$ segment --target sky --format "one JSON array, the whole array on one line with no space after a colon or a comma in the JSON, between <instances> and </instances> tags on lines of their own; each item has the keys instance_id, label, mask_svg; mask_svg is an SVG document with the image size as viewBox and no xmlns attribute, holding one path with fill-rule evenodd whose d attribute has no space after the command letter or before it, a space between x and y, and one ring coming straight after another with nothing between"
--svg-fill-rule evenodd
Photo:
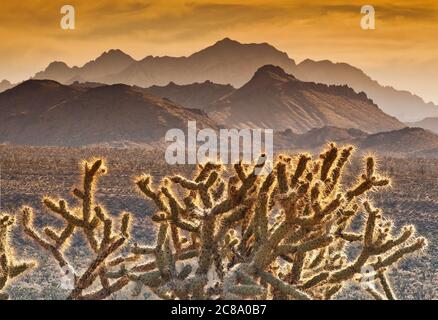
<instances>
[{"instance_id":1,"label":"sky","mask_svg":"<svg viewBox=\"0 0 438 320\"><path fill-rule=\"evenodd\" d=\"M31 0L9 1L2 0L0 4L0 35L3 40L0 44L0 78L15 82L27 79L43 69L52 61L65 61L69 66L81 65L112 48L120 49L139 60L149 55L165 55L174 56L189 55L226 37L245 43L255 43L268 42L298 62L308 58L316 60L328 59L337 62L346 62L362 69L369 75L383 84L410 91L438 104L438 1L372 0L355 1L337 0L278 0L274 1L198 0L181 1L173 0L152 1L138 0L96 0L90 1L68 0ZM376 16L376 30L363 30L360 26L362 15L360 10L363 5L373 5ZM62 15L59 10L66 4L72 5L76 12L75 30L63 30L60 26Z\"/></svg>"}]
</instances>

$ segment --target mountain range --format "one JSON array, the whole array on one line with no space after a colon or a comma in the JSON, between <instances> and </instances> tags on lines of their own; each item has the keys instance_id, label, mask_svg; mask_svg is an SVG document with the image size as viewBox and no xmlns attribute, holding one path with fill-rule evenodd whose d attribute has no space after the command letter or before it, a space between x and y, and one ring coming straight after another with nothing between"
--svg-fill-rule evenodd
<instances>
[{"instance_id":1,"label":"mountain range","mask_svg":"<svg viewBox=\"0 0 438 320\"><path fill-rule=\"evenodd\" d=\"M30 80L0 94L0 142L5 143L35 145L76 146L117 143L117 145L132 144L152 145L163 140L167 131L172 128L187 129L187 122L193 120L197 122L198 128L217 128L216 124L201 110L185 108L167 100L155 97L139 91L132 87L123 84L99 86L91 88L76 86L67 86L51 80Z\"/></svg>"},{"instance_id":2,"label":"mountain range","mask_svg":"<svg viewBox=\"0 0 438 320\"><path fill-rule=\"evenodd\" d=\"M50 80L29 80L0 94L0 143L35 145L70 146L88 146L93 145L123 147L142 146L140 147L163 148L163 138L167 130L173 128L186 129L188 120L196 120L198 128L212 128L217 131L221 127L202 110L187 108L169 99L154 96L150 92L151 88L144 89L139 87L121 84L105 85L95 83L66 85ZM329 141L359 146L362 151L372 150L384 154L415 157L438 157L438 136L429 131L419 128L400 128L402 124L382 112L366 98L365 94L357 94L350 88L343 86L328 86L302 82L277 67L266 66L259 69L250 81L240 89L235 89L226 96L231 102L235 101L248 105L241 100L249 92L248 99L252 98L255 90L259 90L264 97L269 93L270 100L281 101L291 90L297 96L309 97L306 103L317 103L319 93L328 101L339 100L332 112L343 108L344 104L349 108L353 106L355 100L359 109L366 107L367 112L395 124L395 129L377 133L365 132L370 126L359 129L331 126L323 122L319 128L276 130L274 134L274 146L276 150L286 149L291 150L297 149L316 150ZM223 96L213 106L217 109L223 102ZM330 110L330 105L320 105L322 110ZM305 109L312 110L319 105L308 105ZM212 83L202 83L197 86L212 86ZM314 111L305 117L311 117L318 113ZM275 106L283 108L285 105L280 104ZM217 93L212 89L213 96ZM271 117L271 121L277 117ZM290 102L289 98L284 101ZM286 111L281 113L287 115Z\"/></svg>"},{"instance_id":3,"label":"mountain range","mask_svg":"<svg viewBox=\"0 0 438 320\"><path fill-rule=\"evenodd\" d=\"M169 128L186 128L188 119L200 121L198 127L257 128L271 128L277 131L290 129L298 133L303 133L315 127L334 126L345 128L354 128L371 133L382 131L401 129L406 125L381 111L363 92L359 94L346 86L331 86L300 81L277 66L267 65L258 69L249 82L238 89L225 85L219 85L209 82L182 86L171 84L164 87L156 87L144 88L122 84L106 85L93 82L66 85L50 80L29 80L0 94L0 142L39 145L65 145L72 146L124 141L139 143L152 143L163 138Z\"/></svg>"},{"instance_id":4,"label":"mountain range","mask_svg":"<svg viewBox=\"0 0 438 320\"><path fill-rule=\"evenodd\" d=\"M199 128L274 128L277 147L312 148L320 146L328 140L357 144L367 151L375 149L385 153L438 154L438 137L431 132L438 126L438 115L419 122L402 122L397 119L417 119L434 114L436 107L409 93L382 86L358 69L347 64L307 60L297 64L284 53L267 44L243 44L227 38L205 49L186 57L148 57L139 61L119 50L111 50L80 67L70 67L59 61L51 63L44 71L37 73L33 79L14 85L7 81L0 82L0 143L66 146L106 145L115 146L161 146L167 129L175 128L186 129L188 120L196 120Z\"/></svg>"},{"instance_id":5,"label":"mountain range","mask_svg":"<svg viewBox=\"0 0 438 320\"><path fill-rule=\"evenodd\" d=\"M143 87L148 87L153 85L164 86L171 82L181 85L186 85L198 82L202 83L208 80L218 84L229 84L237 88L242 86L250 80L255 71L264 65L271 64L280 67L300 80L333 85L347 85L357 92L363 91L385 112L403 121L418 121L426 117L438 116L438 107L432 103L427 103L419 97L409 92L397 90L388 86L382 86L359 69L345 63L334 63L330 61L321 61L305 60L298 64L285 53L266 43L256 44L243 44L229 38L225 38L215 44L186 57L160 57L148 56L138 61L120 50L111 50L105 53L81 67L69 67L63 62L53 62L43 71L36 74L34 79L50 79L65 84L70 84L76 81L81 82L98 82L108 84L121 83Z\"/></svg>"}]
</instances>

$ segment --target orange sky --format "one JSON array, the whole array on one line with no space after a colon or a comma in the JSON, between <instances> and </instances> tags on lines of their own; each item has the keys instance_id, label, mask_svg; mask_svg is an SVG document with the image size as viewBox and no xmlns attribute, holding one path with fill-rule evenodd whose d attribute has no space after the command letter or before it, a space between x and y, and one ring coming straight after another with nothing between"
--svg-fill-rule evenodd
<instances>
[{"instance_id":1,"label":"orange sky","mask_svg":"<svg viewBox=\"0 0 438 320\"><path fill-rule=\"evenodd\" d=\"M331 60L347 62L363 69L370 75L384 84L390 84L399 89L408 89L438 104L438 1L372 0L368 1L320 0L237 1L233 0L190 0L186 1L102 0L73 1L45 0L22 0L18 1L1 1L0 6L0 35L3 40L0 45L0 77L15 81L23 80L44 68L52 60L61 60L70 65L80 65L111 48L119 48L138 59L151 55L186 55L209 45L226 36L242 42L269 42L298 62L306 58ZM76 10L76 31L66 31L59 27L61 6L67 4L75 5ZM360 27L360 7L366 4L374 5L376 12L376 30L363 31Z\"/></svg>"}]
</instances>

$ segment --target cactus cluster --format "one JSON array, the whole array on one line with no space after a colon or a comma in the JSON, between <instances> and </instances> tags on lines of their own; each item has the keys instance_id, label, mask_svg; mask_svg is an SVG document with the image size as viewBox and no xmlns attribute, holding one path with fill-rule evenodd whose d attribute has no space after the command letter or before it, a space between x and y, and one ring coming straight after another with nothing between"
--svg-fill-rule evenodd
<instances>
[{"instance_id":1,"label":"cactus cluster","mask_svg":"<svg viewBox=\"0 0 438 320\"><path fill-rule=\"evenodd\" d=\"M0 214L0 300L7 300L10 296L8 294L2 291L11 280L17 277L26 271L34 266L34 262L21 262L17 260L12 249L10 245L10 241L9 237L10 229L14 223L14 218L8 215L4 214Z\"/></svg>"},{"instance_id":2,"label":"cactus cluster","mask_svg":"<svg viewBox=\"0 0 438 320\"><path fill-rule=\"evenodd\" d=\"M366 158L364 172L352 187L343 186L341 180L344 169L353 151L352 147L340 148L331 143L316 161L308 153L292 157L279 155L270 173L264 176L256 174L266 165L263 155L255 166L235 163L233 173L228 174L223 166L211 163L201 166L193 180L178 176L166 177L154 190L150 176L141 177L136 183L144 195L153 200L159 211L152 218L159 226L158 238L155 247L135 247L132 252L154 257L153 261L134 267L130 279L146 286L163 299L331 299L350 281L360 280L365 270L371 269L375 274L375 285L366 285L366 290L375 298L395 299L387 275L387 270L405 256L426 247L426 239L414 237L414 226L404 227L398 235L393 235L391 222L383 218L382 213L366 197L367 193L389 185L390 180L377 174L375 160L372 156ZM351 224L359 218L365 219L362 230L354 231ZM347 254L350 246L357 248L355 258Z\"/></svg>"},{"instance_id":3,"label":"cactus cluster","mask_svg":"<svg viewBox=\"0 0 438 320\"><path fill-rule=\"evenodd\" d=\"M237 163L231 169L215 162L199 165L192 180L181 176L166 176L155 186L150 175L140 176L136 182L140 192L155 204L157 211L151 218L157 226L157 240L151 247L129 241L129 214L122 214L117 232L113 232L115 221L93 199L95 179L105 170L102 161L98 160L91 164L85 163L83 190L75 189L73 193L83 203L81 208L69 209L65 201L44 200L45 206L65 220L64 228L58 231L46 227L44 238L32 227L32 209L23 209L24 231L42 247L50 252L62 268L68 263L63 253L74 231L81 230L96 257L81 275L75 275L74 286L69 299L104 299L131 283L135 283L133 295L139 295L145 286L161 299L331 299L348 283L363 280L368 271L372 276L364 288L375 299L396 299L388 275L388 270L407 255L423 249L427 244L424 238L416 237L414 226L404 226L398 234L394 234L392 222L384 218L367 197L368 193L390 185L390 179L377 174L374 156L365 157L364 172L352 186L345 186L342 180L345 168L354 150L350 147L339 147L331 143L317 160L305 153L295 156L279 155L271 165L262 155L256 164ZM128 251L113 258L114 253L125 246ZM264 176L259 174L269 164L272 168ZM101 283L97 290L88 292L95 282Z\"/></svg>"}]
</instances>

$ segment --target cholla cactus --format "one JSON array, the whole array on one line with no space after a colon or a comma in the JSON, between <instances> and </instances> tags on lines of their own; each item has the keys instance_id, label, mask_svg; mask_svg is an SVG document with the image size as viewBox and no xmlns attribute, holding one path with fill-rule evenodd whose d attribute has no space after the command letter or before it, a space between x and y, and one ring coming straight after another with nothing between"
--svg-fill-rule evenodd
<instances>
[{"instance_id":1,"label":"cholla cactus","mask_svg":"<svg viewBox=\"0 0 438 320\"><path fill-rule=\"evenodd\" d=\"M332 143L317 161L305 153L295 157L280 155L274 165L274 170L264 177L256 174L265 165L263 156L255 166L239 163L234 166L234 173L228 174L223 166L211 163L201 166L192 181L181 176L166 176L155 189L152 185L152 178L146 175L138 179L137 184L142 193L154 202L159 211L152 217L159 229L156 244L150 247L135 245L131 253L153 259L129 269L128 278L137 283L137 294L144 285L164 299L331 299L349 282L363 280L362 270L373 270L376 275L363 289L375 298L395 299L386 271L405 256L426 247L426 239L414 237L414 226L403 227L399 235L394 235L390 221L383 218L381 211L375 208L366 197L367 193L389 185L390 180L377 174L374 157L366 157L364 172L353 186L343 186L341 180L345 166L353 151L352 147L339 148ZM352 223L361 218L364 222L361 230L353 232ZM355 247L356 257L347 254L349 247Z\"/></svg>"},{"instance_id":2,"label":"cholla cactus","mask_svg":"<svg viewBox=\"0 0 438 320\"><path fill-rule=\"evenodd\" d=\"M43 200L44 205L51 211L66 222L62 230L56 230L51 227L44 228L44 236L38 233L33 226L33 210L27 207L23 209L23 217L22 221L25 233L40 246L52 254L62 271L66 273L70 273L75 270L69 263L63 253L68 246L71 238L76 231L81 231L88 243L91 250L94 254L93 260L81 275L76 274L66 274L65 277L71 277L72 289L68 299L105 299L129 284L129 277L122 272L109 270L112 268L121 265L125 262L136 258L132 257L111 257L126 244L129 234L130 214L122 213L120 220L120 230L115 233L114 228L115 220L108 215L103 208L94 202L94 184L99 175L105 174L106 170L101 159L90 164L84 162L83 190L74 189L73 194L83 203L80 208L70 209L64 200L55 201L49 198ZM88 293L84 292L95 283L97 279L100 283L99 289Z\"/></svg>"},{"instance_id":3,"label":"cholla cactus","mask_svg":"<svg viewBox=\"0 0 438 320\"><path fill-rule=\"evenodd\" d=\"M2 292L2 291L8 283L10 281L34 266L34 262L21 262L17 261L13 252L9 244L9 237L10 227L14 224L14 220L11 216L4 214L0 214L0 300L7 300L9 297L7 293Z\"/></svg>"},{"instance_id":4,"label":"cholla cactus","mask_svg":"<svg viewBox=\"0 0 438 320\"><path fill-rule=\"evenodd\" d=\"M256 165L236 163L231 173L221 164L208 163L199 167L192 180L178 175L165 177L155 188L149 175L138 178L137 185L142 194L153 201L158 210L151 219L158 225L157 240L153 246L132 245L128 254L112 256L128 243L130 215L121 214L119 232L113 232L115 222L94 200L94 184L98 176L106 172L102 160L84 164L83 190L75 189L72 193L83 203L80 208L70 209L64 200L43 199L45 206L65 221L63 229L44 228L44 236L35 230L32 221L32 208L23 208L23 224L25 233L52 254L63 272L75 272L63 254L75 231L82 231L95 257L83 274L73 274L70 299L106 299L132 282L136 283L134 295L140 294L143 287L149 287L159 298L167 299L331 299L349 282L357 281L363 284L363 289L376 299L396 299L386 272L407 255L423 249L426 245L426 239L416 237L414 227L403 227L398 235L393 234L393 226L366 197L368 193L389 185L390 180L377 174L374 157L366 157L364 172L353 186L342 185L343 171L353 151L352 147L339 148L332 143L318 160L313 160L307 153L292 157L280 154L268 175L258 175L266 165L263 155ZM2 263L2 270L9 270L6 277L1 277L0 290L11 274L9 264ZM362 219L363 223L360 229L351 227Z\"/></svg>"}]
</instances>

